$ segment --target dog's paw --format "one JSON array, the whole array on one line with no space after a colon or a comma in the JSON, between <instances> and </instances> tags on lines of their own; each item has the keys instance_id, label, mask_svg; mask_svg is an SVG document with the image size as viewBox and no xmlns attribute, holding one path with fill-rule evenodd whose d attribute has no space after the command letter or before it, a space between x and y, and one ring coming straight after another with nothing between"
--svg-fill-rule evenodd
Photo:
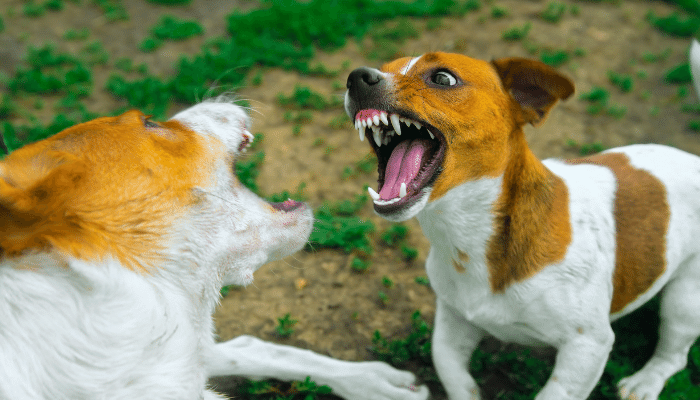
<instances>
[{"instance_id":1,"label":"dog's paw","mask_svg":"<svg viewBox=\"0 0 700 400\"><path fill-rule=\"evenodd\" d=\"M335 393L349 400L426 400L430 394L426 386L417 386L415 376L409 372L398 370L382 362L361 362L351 371L347 371L341 379L332 386Z\"/></svg>"},{"instance_id":2,"label":"dog's paw","mask_svg":"<svg viewBox=\"0 0 700 400\"><path fill-rule=\"evenodd\" d=\"M663 389L665 382L653 377L638 372L638 373L622 379L618 384L618 394L621 399L626 400L657 400L659 395Z\"/></svg>"}]
</instances>

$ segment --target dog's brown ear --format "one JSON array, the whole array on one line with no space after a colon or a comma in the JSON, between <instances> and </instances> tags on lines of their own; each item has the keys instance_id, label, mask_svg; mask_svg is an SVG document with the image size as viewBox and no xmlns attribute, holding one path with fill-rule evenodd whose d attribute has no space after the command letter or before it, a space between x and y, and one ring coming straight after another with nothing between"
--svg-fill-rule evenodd
<instances>
[{"instance_id":1,"label":"dog's brown ear","mask_svg":"<svg viewBox=\"0 0 700 400\"><path fill-rule=\"evenodd\" d=\"M73 157L55 157L45 154L40 154L17 160L4 160L0 162L0 246L5 254L17 254L29 248L38 248L44 246L51 237L60 236L69 225L66 215L66 200L61 194L69 192L84 175L85 167L83 163Z\"/></svg>"},{"instance_id":2,"label":"dog's brown ear","mask_svg":"<svg viewBox=\"0 0 700 400\"><path fill-rule=\"evenodd\" d=\"M520 106L523 123L529 123L536 127L543 123L551 109L559 99L567 99L574 91L574 84L566 77L553 68L541 62L524 58L513 57L493 60L492 64L500 76L503 86Z\"/></svg>"}]
</instances>

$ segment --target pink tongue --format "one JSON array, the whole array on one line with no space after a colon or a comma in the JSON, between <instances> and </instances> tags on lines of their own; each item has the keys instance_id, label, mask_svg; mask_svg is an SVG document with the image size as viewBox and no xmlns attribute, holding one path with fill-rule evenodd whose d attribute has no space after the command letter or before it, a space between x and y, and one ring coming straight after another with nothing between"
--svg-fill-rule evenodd
<instances>
[{"instance_id":1,"label":"pink tongue","mask_svg":"<svg viewBox=\"0 0 700 400\"><path fill-rule=\"evenodd\" d=\"M381 200L388 200L399 197L401 183L406 183L408 189L410 189L409 183L418 175L420 169L422 158L426 151L429 141L422 139L403 141L393 150L386 167L384 183L379 193Z\"/></svg>"}]
</instances>

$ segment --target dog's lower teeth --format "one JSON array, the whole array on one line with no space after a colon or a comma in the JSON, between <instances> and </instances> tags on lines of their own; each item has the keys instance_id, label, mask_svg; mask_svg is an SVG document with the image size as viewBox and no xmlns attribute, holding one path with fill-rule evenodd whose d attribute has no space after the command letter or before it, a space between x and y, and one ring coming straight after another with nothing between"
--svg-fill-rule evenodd
<instances>
[{"instance_id":1,"label":"dog's lower teeth","mask_svg":"<svg viewBox=\"0 0 700 400\"><path fill-rule=\"evenodd\" d=\"M401 198L405 197L407 194L406 182L402 182L400 187L399 196Z\"/></svg>"},{"instance_id":2,"label":"dog's lower teeth","mask_svg":"<svg viewBox=\"0 0 700 400\"><path fill-rule=\"evenodd\" d=\"M368 187L368 192L373 201L376 201L380 199L380 195L374 190L370 187Z\"/></svg>"}]
</instances>

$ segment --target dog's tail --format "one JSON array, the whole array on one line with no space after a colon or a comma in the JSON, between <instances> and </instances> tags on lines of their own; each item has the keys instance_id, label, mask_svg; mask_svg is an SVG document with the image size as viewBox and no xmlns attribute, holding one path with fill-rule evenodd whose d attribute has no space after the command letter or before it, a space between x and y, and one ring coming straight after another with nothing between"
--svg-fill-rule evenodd
<instances>
[{"instance_id":1,"label":"dog's tail","mask_svg":"<svg viewBox=\"0 0 700 400\"><path fill-rule=\"evenodd\" d=\"M689 55L689 61L692 78L694 86L696 91L696 95L700 97L700 43L695 39L693 39L691 45Z\"/></svg>"}]
</instances>

